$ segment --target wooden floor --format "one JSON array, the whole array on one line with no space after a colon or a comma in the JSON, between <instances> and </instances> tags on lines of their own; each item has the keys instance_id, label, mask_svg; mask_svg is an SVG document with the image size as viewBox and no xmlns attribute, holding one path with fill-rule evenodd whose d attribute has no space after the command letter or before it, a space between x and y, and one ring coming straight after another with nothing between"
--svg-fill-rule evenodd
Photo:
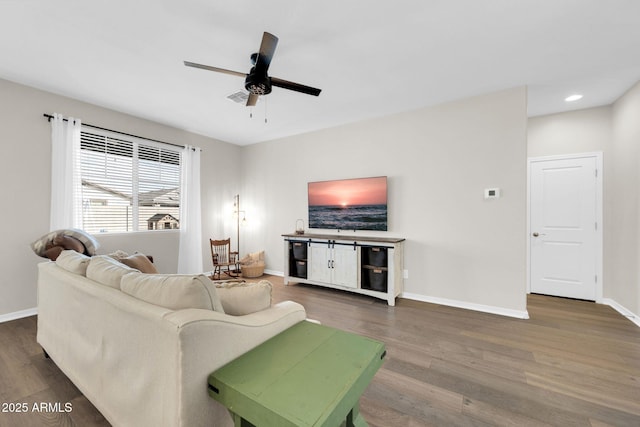
<instances>
[{"instance_id":1,"label":"wooden floor","mask_svg":"<svg viewBox=\"0 0 640 427\"><path fill-rule=\"evenodd\" d=\"M640 426L640 328L607 306L592 303L533 295L528 298L529 320L521 320L401 299L395 307L388 307L384 301L358 295L306 285L283 286L280 277L268 277L274 284L274 301L290 299L305 305L309 316L325 324L381 340L387 345L387 358L361 399L361 412L371 427L420 426ZM108 426L107 422L50 361L45 359L35 341L36 319L32 317L0 324L0 403L27 402L30 412L22 414L0 412L0 426ZM73 410L68 413L32 413L32 404L40 402L72 402Z\"/></svg>"}]
</instances>

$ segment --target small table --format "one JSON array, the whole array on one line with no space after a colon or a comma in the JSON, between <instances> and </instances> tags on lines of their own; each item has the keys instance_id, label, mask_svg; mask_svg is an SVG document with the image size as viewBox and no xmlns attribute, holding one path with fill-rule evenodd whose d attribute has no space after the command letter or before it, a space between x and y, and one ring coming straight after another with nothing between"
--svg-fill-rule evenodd
<instances>
[{"instance_id":1,"label":"small table","mask_svg":"<svg viewBox=\"0 0 640 427\"><path fill-rule=\"evenodd\" d=\"M352 426L368 426L359 412L359 399L373 377L382 364L386 351L383 343L365 337L306 321L302 321L212 373L208 380L208 394L229 409L233 416L236 427L268 427L311 426L336 427L341 425Z\"/></svg>"}]
</instances>

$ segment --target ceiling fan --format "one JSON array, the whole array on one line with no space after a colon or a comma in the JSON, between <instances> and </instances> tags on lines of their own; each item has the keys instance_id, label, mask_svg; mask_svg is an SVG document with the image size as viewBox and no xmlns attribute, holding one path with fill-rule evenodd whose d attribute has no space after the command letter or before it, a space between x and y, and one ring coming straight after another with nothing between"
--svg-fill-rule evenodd
<instances>
[{"instance_id":1,"label":"ceiling fan","mask_svg":"<svg viewBox=\"0 0 640 427\"><path fill-rule=\"evenodd\" d=\"M184 61L184 65L191 67L243 77L245 78L245 89L250 93L245 106L255 106L260 95L268 95L272 90L272 86L279 87L311 95L318 96L322 90L308 86L269 76L267 72L278 42L278 38L272 34L264 32L259 52L251 54L251 61L253 66L248 74L216 67Z\"/></svg>"}]
</instances>

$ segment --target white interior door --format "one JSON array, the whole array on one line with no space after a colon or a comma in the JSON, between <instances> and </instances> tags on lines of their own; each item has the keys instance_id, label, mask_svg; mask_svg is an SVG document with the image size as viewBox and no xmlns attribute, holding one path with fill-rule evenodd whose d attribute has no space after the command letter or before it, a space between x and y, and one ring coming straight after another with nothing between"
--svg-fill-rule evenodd
<instances>
[{"instance_id":1,"label":"white interior door","mask_svg":"<svg viewBox=\"0 0 640 427\"><path fill-rule=\"evenodd\" d=\"M530 165L530 282L531 292L596 301L601 239L600 237L598 183L598 158L594 156L547 160L531 160Z\"/></svg>"}]
</instances>

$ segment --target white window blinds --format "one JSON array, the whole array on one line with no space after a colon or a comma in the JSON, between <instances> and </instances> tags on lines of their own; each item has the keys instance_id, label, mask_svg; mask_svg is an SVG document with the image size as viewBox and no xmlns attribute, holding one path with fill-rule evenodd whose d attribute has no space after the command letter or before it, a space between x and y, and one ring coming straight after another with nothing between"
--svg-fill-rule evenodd
<instances>
[{"instance_id":1,"label":"white window blinds","mask_svg":"<svg viewBox=\"0 0 640 427\"><path fill-rule=\"evenodd\" d=\"M123 137L106 132L84 129L81 133L80 156L82 191L81 199L77 202L82 204L83 229L90 233L102 233L173 229L179 228L180 193L180 151L154 142L132 137Z\"/></svg>"}]
</instances>

